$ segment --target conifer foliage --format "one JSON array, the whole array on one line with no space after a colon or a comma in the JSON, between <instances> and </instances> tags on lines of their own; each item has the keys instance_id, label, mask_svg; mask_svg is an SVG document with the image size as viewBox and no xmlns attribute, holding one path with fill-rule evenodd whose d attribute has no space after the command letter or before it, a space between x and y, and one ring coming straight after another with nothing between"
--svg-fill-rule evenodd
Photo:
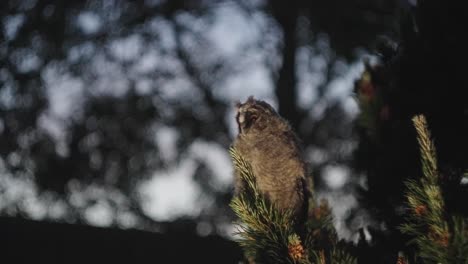
<instances>
[{"instance_id":1,"label":"conifer foliage","mask_svg":"<svg viewBox=\"0 0 468 264\"><path fill-rule=\"evenodd\" d=\"M259 192L255 180L251 165L231 147L230 152L235 168L244 181L246 188L232 200L231 207L239 218L238 229L238 241L243 248L248 260L253 263L312 263L323 264L327 263L346 264L352 264L357 263L357 259L348 253L345 243L338 241L335 230L332 225L330 209L326 202L317 203L312 195L310 199L308 217L304 227L299 227L294 221L292 211L279 211ZM398 256L396 263L436 263L446 264L453 263L468 264L468 223L462 216L449 216L446 211L441 183L442 179L438 170L436 150L428 129L426 118L422 115L417 115L412 120L417 133L417 140L419 144L421 159L422 177L417 180L406 180L407 213L404 224L400 226L400 231L411 237L408 246L415 245L414 260L410 262L402 255ZM408 252L407 247L401 250Z\"/></svg>"},{"instance_id":2,"label":"conifer foliage","mask_svg":"<svg viewBox=\"0 0 468 264\"><path fill-rule=\"evenodd\" d=\"M308 219L303 227L299 227L295 222L291 211L279 211L259 192L255 180L250 164L231 147L230 152L234 165L234 169L238 171L245 183L246 188L231 201L231 207L239 218L238 229L238 241L243 248L248 261L255 263L315 263L319 264L330 263L355 264L356 260L345 251L338 242L331 221L331 214L328 206L324 201L319 204L313 202L312 197Z\"/></svg>"},{"instance_id":3,"label":"conifer foliage","mask_svg":"<svg viewBox=\"0 0 468 264\"><path fill-rule=\"evenodd\" d=\"M233 199L231 206L239 218L239 241L250 261L257 263L339 263L456 264L468 264L468 207L463 204L468 197L466 150L468 146L468 127L466 77L466 67L451 66L468 60L467 44L462 21L467 19L466 8L455 2L432 0L424 0L410 6L401 16L400 28L396 31L398 44L390 42L384 43L388 52L380 52L379 63L373 64L366 62L363 74L355 84L355 95L360 111L356 119L356 131L358 139L352 165L354 174L366 175L366 186L359 190L358 197L361 206L370 213L379 227L367 229L373 239L368 243L361 238L357 246L338 240L328 205L324 202L319 202L311 195L309 202L308 216L303 227L297 227L298 223L293 223L290 212L279 212L258 192L250 165L232 148L231 153L235 168L246 182L247 189ZM435 137L436 145L431 140L428 122Z\"/></svg>"},{"instance_id":4,"label":"conifer foliage","mask_svg":"<svg viewBox=\"0 0 468 264\"><path fill-rule=\"evenodd\" d=\"M407 186L407 202L409 210L406 223L402 225L401 231L411 236L412 240L409 242L416 244L417 248L416 255L418 259L417 263L468 263L468 232L466 220L459 216L454 216L448 219L445 209L445 205L440 181L442 180L438 171L436 151L427 126L426 118L422 115L418 115L412 119L417 133L417 139L420 147L422 171L423 175L419 180L409 180L406 182Z\"/></svg>"}]
</instances>

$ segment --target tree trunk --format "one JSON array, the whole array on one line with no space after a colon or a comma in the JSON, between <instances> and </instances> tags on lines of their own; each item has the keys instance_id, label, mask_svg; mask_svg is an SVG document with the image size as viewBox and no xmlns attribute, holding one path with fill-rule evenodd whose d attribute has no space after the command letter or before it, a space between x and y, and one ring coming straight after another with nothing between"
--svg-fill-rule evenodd
<instances>
[{"instance_id":1,"label":"tree trunk","mask_svg":"<svg viewBox=\"0 0 468 264\"><path fill-rule=\"evenodd\" d=\"M297 22L299 11L299 7L297 1L287 2L279 0L277 1L272 1L273 16L281 27L283 32L282 63L276 82L275 93L278 99L280 115L287 119L294 128L298 128L301 117L296 103L297 95L297 91L296 87L297 83L296 76L296 61L295 59L297 47L297 40L296 36Z\"/></svg>"}]
</instances>

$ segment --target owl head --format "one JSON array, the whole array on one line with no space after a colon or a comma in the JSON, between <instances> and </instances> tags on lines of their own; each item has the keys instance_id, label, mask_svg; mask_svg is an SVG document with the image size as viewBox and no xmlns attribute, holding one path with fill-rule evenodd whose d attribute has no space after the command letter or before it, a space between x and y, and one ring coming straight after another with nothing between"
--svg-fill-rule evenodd
<instances>
[{"instance_id":1,"label":"owl head","mask_svg":"<svg viewBox=\"0 0 468 264\"><path fill-rule=\"evenodd\" d=\"M250 131L254 131L262 130L272 121L273 117L278 117L278 115L274 109L267 103L263 101L259 100L255 100L253 96L250 96L246 102L241 104L239 101L236 105L237 109L236 119L238 126L239 130L239 134L244 134Z\"/></svg>"}]
</instances>

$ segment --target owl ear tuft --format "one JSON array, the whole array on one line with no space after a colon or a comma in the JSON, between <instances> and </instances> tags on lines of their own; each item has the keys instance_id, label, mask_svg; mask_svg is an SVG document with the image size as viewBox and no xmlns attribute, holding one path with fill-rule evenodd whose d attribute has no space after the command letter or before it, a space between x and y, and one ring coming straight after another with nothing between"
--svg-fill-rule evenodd
<instances>
[{"instance_id":1,"label":"owl ear tuft","mask_svg":"<svg viewBox=\"0 0 468 264\"><path fill-rule=\"evenodd\" d=\"M250 97L249 95L247 102L250 103L254 103L255 101L254 97L252 94Z\"/></svg>"}]
</instances>

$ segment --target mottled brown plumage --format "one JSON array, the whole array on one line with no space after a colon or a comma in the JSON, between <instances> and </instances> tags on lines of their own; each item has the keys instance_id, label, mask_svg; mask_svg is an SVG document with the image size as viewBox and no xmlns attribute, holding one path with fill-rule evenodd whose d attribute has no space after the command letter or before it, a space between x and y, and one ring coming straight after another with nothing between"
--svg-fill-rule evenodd
<instances>
[{"instance_id":1,"label":"mottled brown plumage","mask_svg":"<svg viewBox=\"0 0 468 264\"><path fill-rule=\"evenodd\" d=\"M233 144L238 153L251 164L256 180L259 189L262 194L280 210L292 209L296 217L302 219L306 211L307 206L305 176L306 178L306 167L302 157L297 137L287 122L277 114L277 113L270 105L265 102L250 97L244 104L238 103L236 119L239 129L239 133ZM236 193L239 193L243 187L243 182L239 175L236 175Z\"/></svg>"}]
</instances>

